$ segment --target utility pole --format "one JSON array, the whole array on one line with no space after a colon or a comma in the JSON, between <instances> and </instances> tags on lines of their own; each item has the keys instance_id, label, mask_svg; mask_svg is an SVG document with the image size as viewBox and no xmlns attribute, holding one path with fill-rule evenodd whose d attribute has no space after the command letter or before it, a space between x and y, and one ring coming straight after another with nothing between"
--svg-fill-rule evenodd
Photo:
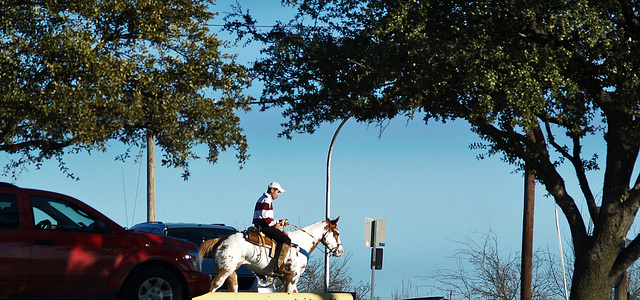
<instances>
[{"instance_id":1,"label":"utility pole","mask_svg":"<svg viewBox=\"0 0 640 300\"><path fill-rule=\"evenodd\" d=\"M534 208L535 198L535 171L527 158L525 162L524 199L523 227L521 269L521 300L531 300L532 296L532 265L533 243ZM529 142L533 143L535 142L535 138L531 129L528 134ZM526 154L524 155L530 156L529 146L527 146Z\"/></svg>"},{"instance_id":2,"label":"utility pole","mask_svg":"<svg viewBox=\"0 0 640 300\"><path fill-rule=\"evenodd\" d=\"M614 288L614 300L627 300L628 298L628 287L627 276L627 272L625 271Z\"/></svg>"},{"instance_id":3,"label":"utility pole","mask_svg":"<svg viewBox=\"0 0 640 300\"><path fill-rule=\"evenodd\" d=\"M152 131L148 129L147 132L147 221L151 222L155 221L155 146L154 135Z\"/></svg>"},{"instance_id":4,"label":"utility pole","mask_svg":"<svg viewBox=\"0 0 640 300\"><path fill-rule=\"evenodd\" d=\"M629 298L628 285L628 273L626 270L620 277L617 281L614 286L614 300L628 300ZM630 244L630 240L626 239L625 240L625 241L621 247L621 251L625 249Z\"/></svg>"},{"instance_id":5,"label":"utility pole","mask_svg":"<svg viewBox=\"0 0 640 300\"><path fill-rule=\"evenodd\" d=\"M525 192L524 203L523 226L522 254L521 271L521 300L531 300L532 296L531 290L532 284L532 269L533 235L534 214L535 192L535 172L531 168L525 167Z\"/></svg>"}]
</instances>

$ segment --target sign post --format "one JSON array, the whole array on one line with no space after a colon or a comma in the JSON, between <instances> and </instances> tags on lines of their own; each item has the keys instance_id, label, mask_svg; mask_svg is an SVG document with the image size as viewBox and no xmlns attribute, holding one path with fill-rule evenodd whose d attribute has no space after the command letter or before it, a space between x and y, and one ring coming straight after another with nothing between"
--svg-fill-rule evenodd
<instances>
[{"instance_id":1,"label":"sign post","mask_svg":"<svg viewBox=\"0 0 640 300\"><path fill-rule=\"evenodd\" d=\"M383 247L385 246L385 240L386 220L380 219L365 218L365 226L364 243L365 247L372 247L371 258L371 268L372 272L371 279L371 300L374 300L374 292L375 270L381 270L382 268Z\"/></svg>"}]
</instances>

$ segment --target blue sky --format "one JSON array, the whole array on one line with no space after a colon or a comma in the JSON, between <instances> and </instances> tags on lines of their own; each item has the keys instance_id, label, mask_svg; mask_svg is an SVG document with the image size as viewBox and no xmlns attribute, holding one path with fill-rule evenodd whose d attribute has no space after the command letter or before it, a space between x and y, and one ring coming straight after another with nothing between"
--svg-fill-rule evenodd
<instances>
[{"instance_id":1,"label":"blue sky","mask_svg":"<svg viewBox=\"0 0 640 300\"><path fill-rule=\"evenodd\" d=\"M454 261L449 258L467 237L477 237L476 232L494 231L505 251L520 252L521 242L523 202L523 176L495 157L483 160L475 159L479 152L469 149L470 144L480 140L463 121L444 124L430 123L427 127L419 118L415 120L397 119L391 121L381 135L378 127L349 120L339 134L333 153L331 194L332 204L331 217L340 216L339 226L345 250L352 255L350 269L355 282L371 280L370 249L364 247L364 218L386 219L387 225L383 269L375 273L375 295L388 300L394 290L401 291L403 283L411 282L413 289L411 296L439 296L429 281L417 277L433 275L436 269L454 268ZM296 135L290 140L276 138L283 120L278 111L261 112L257 109L242 115L242 125L248 138L250 158L240 170L234 152L222 153L219 163L212 165L200 160L191 162L191 178L184 182L180 176L181 170L157 166L156 183L156 219L169 222L224 223L244 230L250 223L255 202L270 181L278 181L287 191L274 202L277 218L289 218L295 225L304 226L324 218L327 150L338 124L325 124L314 135ZM81 180L73 181L58 171L55 161L47 162L39 171L30 166L13 182L19 186L55 191L73 196L96 208L123 226L129 226L146 220L145 167L130 160L124 163L113 159L126 148L114 141L107 153L82 154L66 157L68 166ZM543 188L538 185L536 196L534 239L534 247L557 249L553 199L545 197ZM265 25L271 25L280 13L273 14L271 9L279 7L279 1L248 1L243 3L266 18ZM572 172L567 170L567 184L577 199L582 200ZM594 183L593 190L597 191L601 185L601 171L590 176ZM562 214L561 221L564 239L570 237ZM241 50L241 56L257 52L257 48ZM223 11L229 4L222 0L217 7ZM253 88L247 92L258 97L259 89ZM0 163L8 161L6 154L0 154ZM322 253L317 251L312 254L312 259L321 257ZM203 157L207 149L198 148ZM241 60L250 60L254 57L240 57Z\"/></svg>"}]
</instances>

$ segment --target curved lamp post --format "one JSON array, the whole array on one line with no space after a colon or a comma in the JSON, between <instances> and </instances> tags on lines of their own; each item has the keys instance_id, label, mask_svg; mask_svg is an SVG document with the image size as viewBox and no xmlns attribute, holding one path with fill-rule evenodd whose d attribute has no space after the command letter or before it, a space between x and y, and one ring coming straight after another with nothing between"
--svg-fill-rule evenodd
<instances>
[{"instance_id":1,"label":"curved lamp post","mask_svg":"<svg viewBox=\"0 0 640 300\"><path fill-rule=\"evenodd\" d=\"M331 172L331 160L333 148L335 142L338 134L343 126L346 122L353 114L349 114L340 124L335 132L330 145L328 153L327 164L327 170L326 193L326 218L330 220L330 194ZM330 271L329 252L325 247L325 261L324 288L325 292L328 292L329 288Z\"/></svg>"}]
</instances>

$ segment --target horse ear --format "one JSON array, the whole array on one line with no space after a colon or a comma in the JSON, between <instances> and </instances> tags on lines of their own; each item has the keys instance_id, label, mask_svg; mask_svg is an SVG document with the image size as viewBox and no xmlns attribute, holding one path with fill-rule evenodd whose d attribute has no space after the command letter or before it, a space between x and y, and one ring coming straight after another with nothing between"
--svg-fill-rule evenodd
<instances>
[{"instance_id":1,"label":"horse ear","mask_svg":"<svg viewBox=\"0 0 640 300\"><path fill-rule=\"evenodd\" d=\"M337 219L331 221L331 223L336 224L339 220L340 217L335 218Z\"/></svg>"}]
</instances>

